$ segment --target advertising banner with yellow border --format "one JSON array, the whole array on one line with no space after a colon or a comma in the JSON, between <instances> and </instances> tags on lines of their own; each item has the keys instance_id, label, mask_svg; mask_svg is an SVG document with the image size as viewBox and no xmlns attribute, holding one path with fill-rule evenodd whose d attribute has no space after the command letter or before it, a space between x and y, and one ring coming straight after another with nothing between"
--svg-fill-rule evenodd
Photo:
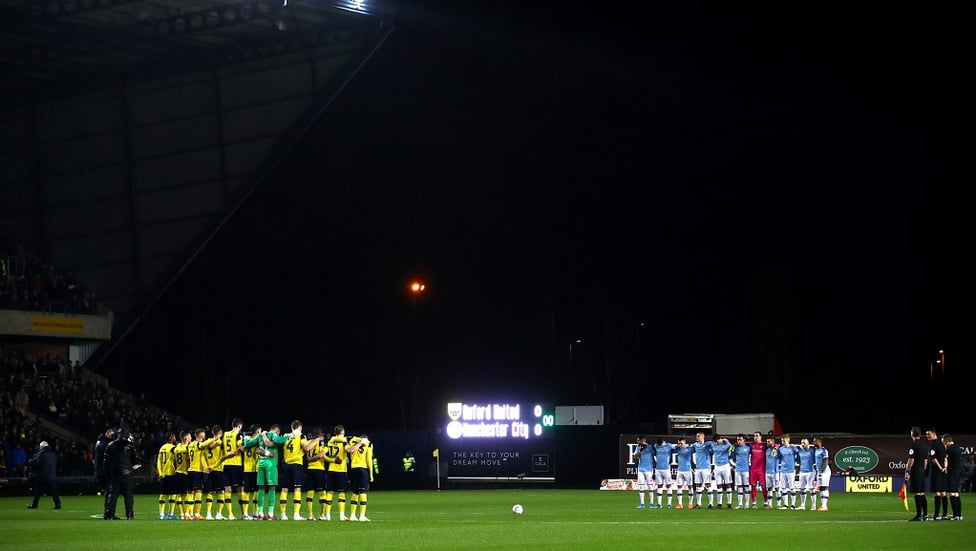
<instances>
[{"instance_id":1,"label":"advertising banner with yellow border","mask_svg":"<svg viewBox=\"0 0 976 551\"><path fill-rule=\"evenodd\" d=\"M31 318L32 330L39 333L78 334L85 334L85 320L80 317L69 317L55 316L33 315Z\"/></svg>"},{"instance_id":2,"label":"advertising banner with yellow border","mask_svg":"<svg viewBox=\"0 0 976 551\"><path fill-rule=\"evenodd\" d=\"M846 481L845 492L871 493L889 493L893 491L892 487L893 485L892 476L884 475L866 475L862 476L850 476L844 477Z\"/></svg>"}]
</instances>

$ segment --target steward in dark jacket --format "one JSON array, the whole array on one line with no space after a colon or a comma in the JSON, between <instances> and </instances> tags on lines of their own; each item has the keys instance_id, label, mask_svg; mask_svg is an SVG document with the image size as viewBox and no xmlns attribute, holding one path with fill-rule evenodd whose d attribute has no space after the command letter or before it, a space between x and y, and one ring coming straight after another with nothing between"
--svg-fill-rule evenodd
<instances>
[{"instance_id":1,"label":"steward in dark jacket","mask_svg":"<svg viewBox=\"0 0 976 551\"><path fill-rule=\"evenodd\" d=\"M33 488L33 500L28 509L37 509L40 498L45 492L52 497L55 509L61 509L61 503L57 483L57 454L45 440L39 444L38 452L27 462L30 468L29 481Z\"/></svg>"},{"instance_id":2,"label":"steward in dark jacket","mask_svg":"<svg viewBox=\"0 0 976 551\"><path fill-rule=\"evenodd\" d=\"M117 439L109 443L105 450L103 467L108 478L109 484L108 502L103 517L106 521L119 519L116 515L117 503L119 496L123 496L127 520L132 520L134 516L134 474L141 466L136 447L140 442L136 435L124 430Z\"/></svg>"}]
</instances>

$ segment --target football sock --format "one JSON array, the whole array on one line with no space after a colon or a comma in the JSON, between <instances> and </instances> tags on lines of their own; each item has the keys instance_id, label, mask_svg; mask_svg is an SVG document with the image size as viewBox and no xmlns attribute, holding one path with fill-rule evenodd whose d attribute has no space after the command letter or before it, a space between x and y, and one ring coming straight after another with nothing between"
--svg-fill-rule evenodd
<instances>
[{"instance_id":1,"label":"football sock","mask_svg":"<svg viewBox=\"0 0 976 551\"><path fill-rule=\"evenodd\" d=\"M914 499L916 507L916 512L917 516L927 516L927 505L926 501L925 496L915 495Z\"/></svg>"}]
</instances>

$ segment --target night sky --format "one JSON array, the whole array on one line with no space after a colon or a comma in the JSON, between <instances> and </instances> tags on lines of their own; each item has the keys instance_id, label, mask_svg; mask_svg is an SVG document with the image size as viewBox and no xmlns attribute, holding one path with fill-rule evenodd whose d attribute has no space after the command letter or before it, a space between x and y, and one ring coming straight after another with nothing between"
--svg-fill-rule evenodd
<instances>
[{"instance_id":1,"label":"night sky","mask_svg":"<svg viewBox=\"0 0 976 551\"><path fill-rule=\"evenodd\" d=\"M654 423L661 430L668 412L775 412L789 431L902 433L915 424L963 432L965 373L972 370L972 270L966 257L973 228L964 127L968 127L961 15L945 12L802 11L797 7L742 11L686 7L628 9L627 3L594 3L588 8L461 7L453 3L403 6L395 33L105 364L105 369L155 402L202 423L226 423L232 415L266 423L303 420L371 429L432 428L450 399L538 400L558 404L605 404L608 424ZM928 371L940 348L946 350L947 374L930 380ZM416 277L428 285L423 295L412 298L406 286ZM911 406L914 399L940 406Z\"/></svg>"}]
</instances>

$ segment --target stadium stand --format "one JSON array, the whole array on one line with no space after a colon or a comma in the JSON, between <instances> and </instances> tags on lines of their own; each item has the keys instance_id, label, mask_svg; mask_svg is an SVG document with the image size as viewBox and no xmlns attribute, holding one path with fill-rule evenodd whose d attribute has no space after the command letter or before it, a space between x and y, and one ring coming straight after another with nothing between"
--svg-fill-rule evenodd
<instances>
[{"instance_id":1,"label":"stadium stand","mask_svg":"<svg viewBox=\"0 0 976 551\"><path fill-rule=\"evenodd\" d=\"M48 374L35 374L31 366L46 360L26 357L18 350L0 349L0 427L5 468L0 476L17 477L25 476L22 463L17 456L22 453L30 456L40 440L48 440L58 453L60 475L70 477L90 477L92 473L92 455L96 438L108 426L121 426L144 435L141 452L145 458L152 458L162 443L166 432L183 430L189 426L180 417L147 404L142 398L129 395L109 386L106 380L85 371L58 371ZM64 366L68 361L57 358L50 362Z\"/></svg>"},{"instance_id":2,"label":"stadium stand","mask_svg":"<svg viewBox=\"0 0 976 551\"><path fill-rule=\"evenodd\" d=\"M39 257L28 253L22 246L0 232L0 309L9 309L68 314L96 314L97 304L94 296L73 276L58 270Z\"/></svg>"}]
</instances>

